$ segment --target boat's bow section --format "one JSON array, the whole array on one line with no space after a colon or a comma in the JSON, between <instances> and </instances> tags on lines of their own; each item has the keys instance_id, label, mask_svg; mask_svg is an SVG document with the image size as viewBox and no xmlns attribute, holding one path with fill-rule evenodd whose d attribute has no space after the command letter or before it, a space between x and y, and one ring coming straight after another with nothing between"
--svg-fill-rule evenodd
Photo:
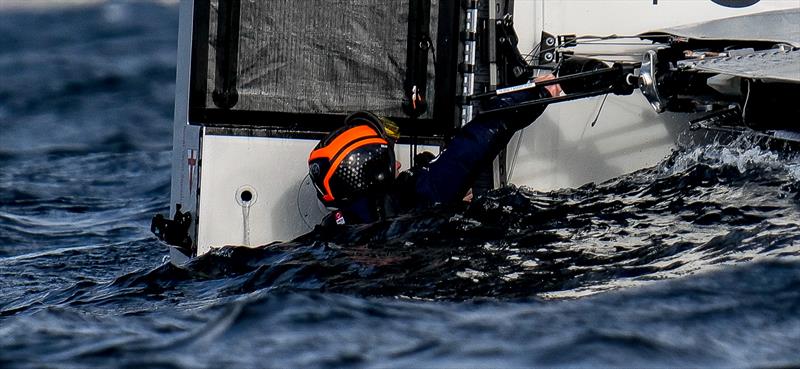
<instances>
[{"instance_id":1,"label":"boat's bow section","mask_svg":"<svg viewBox=\"0 0 800 369\"><path fill-rule=\"evenodd\" d=\"M535 78L533 70L543 66L529 61L568 52L630 67L632 77L644 54L650 58L641 63L639 83L644 96L598 96L564 104L552 104L536 123L519 135L479 184L487 189L507 182L545 190L607 180L658 163L675 148L676 141L687 129L690 117L658 111L731 112L746 124L769 116L769 106L797 97L793 86L800 80L797 48L800 44L800 10L797 3L760 1L743 8L731 8L712 1L614 1L594 2L573 0L516 2L503 0L381 0L365 5L360 2L277 2L266 0L189 0L182 2L173 156L171 220L161 217L163 239L178 239L176 251L193 257L225 245L255 246L293 238L311 229L326 211L319 206L306 176L305 158L318 140L341 125L348 113L367 109L392 118L401 128L396 155L408 169L420 144L435 152L471 114L471 98ZM522 45L533 34L544 36L527 61L522 56L535 45ZM709 22L642 33L650 28L705 20ZM714 19L778 9L770 12L722 20ZM769 91L779 91L784 100L771 100ZM545 33L568 35L557 43ZM734 81L712 79L716 75L730 76ZM632 91L636 78L625 78ZM561 66L551 57L551 70ZM181 222L183 212L191 221Z\"/></svg>"},{"instance_id":2,"label":"boat's bow section","mask_svg":"<svg viewBox=\"0 0 800 369\"><path fill-rule=\"evenodd\" d=\"M698 112L704 115L692 121L690 128L752 134L780 141L796 143L800 127L796 122L800 111L797 103L800 91L800 7L734 17L644 33L640 37L661 43L660 49L649 51L643 58L640 79L642 91L656 111Z\"/></svg>"},{"instance_id":3,"label":"boat's bow section","mask_svg":"<svg viewBox=\"0 0 800 369\"><path fill-rule=\"evenodd\" d=\"M780 111L788 102L771 97L778 95L789 96L796 101L789 106L796 106L797 94L790 85L795 84L800 70L796 48L800 45L800 3L793 1L758 1L746 6L734 6L708 1L662 1L657 2L619 1L590 2L585 1L534 2L516 5L532 13L537 26L526 33L558 35L556 45L548 50L612 61L642 62L640 73L642 90L631 97L609 96L549 106L545 114L510 145L508 160L510 182L543 190L579 186L589 182L604 181L628 172L653 165L676 148L675 144L692 126L690 122L703 119L707 114L734 106L739 126L747 123L742 112L760 129L786 127L792 114ZM534 40L533 58L544 53L546 37ZM524 24L521 13L517 11L517 24Z\"/></svg>"},{"instance_id":4,"label":"boat's bow section","mask_svg":"<svg viewBox=\"0 0 800 369\"><path fill-rule=\"evenodd\" d=\"M723 74L768 82L779 82L800 83L800 25L800 2L798 8L765 12L715 20L706 22L642 33L641 38L685 48L686 59L678 61L676 67L682 70L690 70L718 74Z\"/></svg>"},{"instance_id":5,"label":"boat's bow section","mask_svg":"<svg viewBox=\"0 0 800 369\"><path fill-rule=\"evenodd\" d=\"M800 47L800 2L794 1L795 8L763 12L713 20L681 26L665 28L649 32L642 33L641 37L658 42L663 41L663 37L667 36L677 39L683 39L688 42L692 41L709 43L714 42L759 42L775 44L786 44L796 47Z\"/></svg>"},{"instance_id":6,"label":"boat's bow section","mask_svg":"<svg viewBox=\"0 0 800 369\"><path fill-rule=\"evenodd\" d=\"M781 48L762 51L751 51L733 56L722 56L706 58L699 60L692 60L682 61L678 63L679 68L709 73L723 74L768 82L800 83L800 50L788 50Z\"/></svg>"}]
</instances>

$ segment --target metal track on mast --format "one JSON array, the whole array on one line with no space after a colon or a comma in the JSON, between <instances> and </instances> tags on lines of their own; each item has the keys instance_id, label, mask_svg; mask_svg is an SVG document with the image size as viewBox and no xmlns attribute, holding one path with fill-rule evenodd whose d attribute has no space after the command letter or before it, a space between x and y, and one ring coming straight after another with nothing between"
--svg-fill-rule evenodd
<instances>
[{"instance_id":1,"label":"metal track on mast","mask_svg":"<svg viewBox=\"0 0 800 369\"><path fill-rule=\"evenodd\" d=\"M473 115L473 107L467 98L474 93L475 78L476 56L477 31L478 23L478 10L479 0L469 0L466 2L465 23L462 35L463 49L463 58L462 71L463 75L462 82L462 94L465 98L462 102L461 117L461 127L472 119Z\"/></svg>"}]
</instances>

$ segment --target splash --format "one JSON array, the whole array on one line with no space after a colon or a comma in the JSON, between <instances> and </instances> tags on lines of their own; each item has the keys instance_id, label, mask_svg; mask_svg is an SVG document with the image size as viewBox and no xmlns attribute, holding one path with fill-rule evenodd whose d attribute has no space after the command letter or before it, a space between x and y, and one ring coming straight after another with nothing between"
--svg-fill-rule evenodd
<instances>
[{"instance_id":1,"label":"splash","mask_svg":"<svg viewBox=\"0 0 800 369\"><path fill-rule=\"evenodd\" d=\"M659 165L603 183L547 193L512 187L496 190L461 207L428 209L376 224L318 229L290 242L276 243L256 248L222 248L187 265L189 273L206 278L237 278L220 293L246 293L262 289L327 291L368 296L381 296L433 300L544 298L549 299L571 298L674 279L762 259L800 257L800 214L797 160L791 155L743 145L710 144L676 152Z\"/></svg>"}]
</instances>

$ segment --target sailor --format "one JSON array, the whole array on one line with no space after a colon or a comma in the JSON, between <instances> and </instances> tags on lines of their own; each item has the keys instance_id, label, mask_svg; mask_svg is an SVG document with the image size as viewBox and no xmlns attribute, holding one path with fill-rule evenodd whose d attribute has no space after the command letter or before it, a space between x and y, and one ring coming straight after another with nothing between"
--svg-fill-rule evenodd
<instances>
[{"instance_id":1,"label":"sailor","mask_svg":"<svg viewBox=\"0 0 800 369\"><path fill-rule=\"evenodd\" d=\"M464 199L482 168L492 161L508 143L515 132L529 125L544 112L545 106L535 106L515 109L495 114L480 114L458 131L437 157L427 152L419 155L413 168L398 174L399 166L394 157L394 143L399 137L399 130L393 122L368 112L358 112L346 117L344 126L323 138L309 156L309 172L321 202L333 211L323 219L323 225L371 223L412 210L439 204L454 204ZM558 84L497 96L486 102L483 110L512 106L533 99L561 94ZM538 80L554 78L550 74Z\"/></svg>"}]
</instances>

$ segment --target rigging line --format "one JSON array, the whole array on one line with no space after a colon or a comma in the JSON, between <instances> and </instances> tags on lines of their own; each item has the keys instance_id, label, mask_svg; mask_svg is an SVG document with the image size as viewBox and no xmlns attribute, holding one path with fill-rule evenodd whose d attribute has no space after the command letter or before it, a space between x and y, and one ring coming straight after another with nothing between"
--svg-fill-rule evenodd
<instances>
[{"instance_id":1,"label":"rigging line","mask_svg":"<svg viewBox=\"0 0 800 369\"><path fill-rule=\"evenodd\" d=\"M528 61L528 60L532 60L534 58L539 54L538 52L534 52L532 51L524 56L523 60Z\"/></svg>"},{"instance_id":2,"label":"rigging line","mask_svg":"<svg viewBox=\"0 0 800 369\"><path fill-rule=\"evenodd\" d=\"M538 50L541 49L542 42L541 41L535 45L527 55L530 55L534 53Z\"/></svg>"},{"instance_id":3,"label":"rigging line","mask_svg":"<svg viewBox=\"0 0 800 369\"><path fill-rule=\"evenodd\" d=\"M744 104L742 108L742 120L744 124L744 125L749 127L746 122L747 122L747 108L750 97L751 91L751 84L750 80L746 79L745 78L747 89L747 93Z\"/></svg>"},{"instance_id":4,"label":"rigging line","mask_svg":"<svg viewBox=\"0 0 800 369\"><path fill-rule=\"evenodd\" d=\"M411 155L412 159L409 166L413 167L416 165L415 161L418 154L418 143L417 136L413 136L413 140L412 151Z\"/></svg>"},{"instance_id":5,"label":"rigging line","mask_svg":"<svg viewBox=\"0 0 800 369\"><path fill-rule=\"evenodd\" d=\"M563 57L562 60L561 58L553 69L553 74L557 74L559 72L560 68L562 65L564 61Z\"/></svg>"},{"instance_id":6,"label":"rigging line","mask_svg":"<svg viewBox=\"0 0 800 369\"><path fill-rule=\"evenodd\" d=\"M297 210L300 217L309 229L313 229L313 228L307 221L305 216L303 216L302 211L300 207L300 196L302 188L306 180L306 179L310 179L310 173L307 173L305 177L303 179L298 186L296 201Z\"/></svg>"},{"instance_id":7,"label":"rigging line","mask_svg":"<svg viewBox=\"0 0 800 369\"><path fill-rule=\"evenodd\" d=\"M410 139L409 146L409 169L414 167L415 165L415 158L417 151L417 135L413 135L408 138ZM393 165L395 165L394 162Z\"/></svg>"},{"instance_id":8,"label":"rigging line","mask_svg":"<svg viewBox=\"0 0 800 369\"><path fill-rule=\"evenodd\" d=\"M639 39L642 37L639 35L619 35L613 34L611 35L602 36L592 35L586 35L576 36L575 38L576 40L585 39L598 39L602 40L613 39L620 39L635 38ZM654 37L658 36L659 35L655 35ZM662 37L667 37L666 35Z\"/></svg>"},{"instance_id":9,"label":"rigging line","mask_svg":"<svg viewBox=\"0 0 800 369\"><path fill-rule=\"evenodd\" d=\"M651 42L611 42L603 40L598 40L594 41L589 41L581 42L571 45L577 45L575 46L584 45L588 45L595 46L599 45L618 46L651 46L654 44Z\"/></svg>"},{"instance_id":10,"label":"rigging line","mask_svg":"<svg viewBox=\"0 0 800 369\"><path fill-rule=\"evenodd\" d=\"M587 121L582 130L577 142L582 142L585 136L585 134L589 126L594 126L594 122L591 122ZM576 153L575 151L570 151L568 154L566 162L572 162L574 157L575 157ZM602 105L605 101L605 97L602 103L601 103L600 110L602 110ZM598 110L598 114L599 116L599 112Z\"/></svg>"},{"instance_id":11,"label":"rigging line","mask_svg":"<svg viewBox=\"0 0 800 369\"><path fill-rule=\"evenodd\" d=\"M514 152L511 158L511 162L508 171L507 176L507 180L510 180L513 175L514 170L516 165L517 158L519 154L519 150L520 150L523 137L525 128L519 130L519 135L517 139L517 144L515 148Z\"/></svg>"},{"instance_id":12,"label":"rigging line","mask_svg":"<svg viewBox=\"0 0 800 369\"><path fill-rule=\"evenodd\" d=\"M583 38L579 37L571 40L577 42L593 42L614 41L623 41L623 40L627 41L634 40L644 42L653 42L649 39L636 36L637 37L631 37L609 38L589 37Z\"/></svg>"},{"instance_id":13,"label":"rigging line","mask_svg":"<svg viewBox=\"0 0 800 369\"><path fill-rule=\"evenodd\" d=\"M540 52L541 47L541 43L538 43L528 54L527 53L523 59L526 61L532 60L535 58L537 58L541 51Z\"/></svg>"},{"instance_id":14,"label":"rigging line","mask_svg":"<svg viewBox=\"0 0 800 369\"><path fill-rule=\"evenodd\" d=\"M577 53L572 56L583 56L588 57L602 61L610 62L621 61L626 61L635 62L641 60L641 54L623 55L594 54L584 53Z\"/></svg>"},{"instance_id":15,"label":"rigging line","mask_svg":"<svg viewBox=\"0 0 800 369\"><path fill-rule=\"evenodd\" d=\"M528 54L528 55L532 54L537 51L541 49L542 42L540 42L536 44Z\"/></svg>"},{"instance_id":16,"label":"rigging line","mask_svg":"<svg viewBox=\"0 0 800 369\"><path fill-rule=\"evenodd\" d=\"M433 44L432 40L430 40L429 39L428 44L430 48L434 64L434 69L437 63L435 46Z\"/></svg>"},{"instance_id":17,"label":"rigging line","mask_svg":"<svg viewBox=\"0 0 800 369\"><path fill-rule=\"evenodd\" d=\"M524 129L519 130L519 134L517 140L517 144L515 148L514 152L511 158L510 168L508 170L507 176L507 180L511 180L515 168L520 149L522 144L525 127ZM551 73L557 73L562 64L564 60L560 59L556 64Z\"/></svg>"},{"instance_id":18,"label":"rigging line","mask_svg":"<svg viewBox=\"0 0 800 369\"><path fill-rule=\"evenodd\" d=\"M611 53L603 52L590 52L587 51L583 52L574 52L574 55L590 55L611 56L640 56L644 53L640 52L632 52L634 51L628 52Z\"/></svg>"},{"instance_id":19,"label":"rigging line","mask_svg":"<svg viewBox=\"0 0 800 369\"><path fill-rule=\"evenodd\" d=\"M608 94L605 94L602 101L600 106L594 119L591 123L591 125L593 128L596 124L598 120L603 108L605 103L608 96Z\"/></svg>"},{"instance_id":20,"label":"rigging line","mask_svg":"<svg viewBox=\"0 0 800 369\"><path fill-rule=\"evenodd\" d=\"M588 120L584 126L579 138L578 137L578 142L582 142L585 136L585 134L589 126L594 127L604 106L608 94L605 94L594 120L590 122ZM575 155L574 150L569 154L567 161L571 162Z\"/></svg>"}]
</instances>

